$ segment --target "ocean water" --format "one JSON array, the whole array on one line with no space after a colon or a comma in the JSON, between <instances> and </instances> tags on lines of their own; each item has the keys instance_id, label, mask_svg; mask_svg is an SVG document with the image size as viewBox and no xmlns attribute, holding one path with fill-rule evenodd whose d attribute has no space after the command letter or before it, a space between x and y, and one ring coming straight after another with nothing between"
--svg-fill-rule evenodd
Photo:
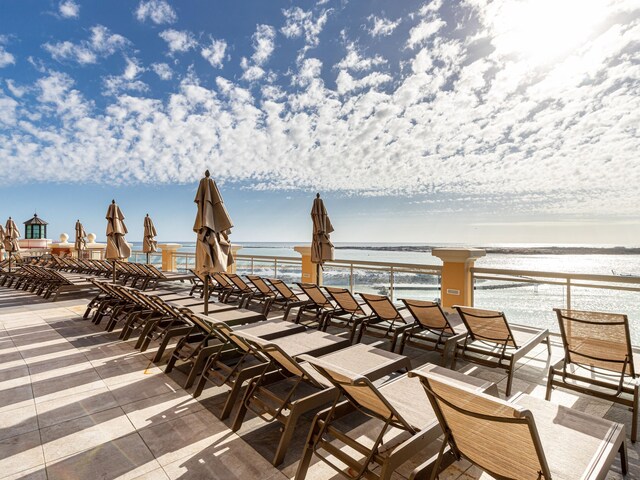
<instances>
[{"instance_id":1,"label":"ocean water","mask_svg":"<svg viewBox=\"0 0 640 480\"><path fill-rule=\"evenodd\" d=\"M510 322L546 327L558 333L557 320L552 308L564 308L567 304L567 286L560 285L536 284L477 280L474 294L475 306L504 311ZM640 254L555 254L491 253L477 261L475 267L488 268L608 275L625 275L640 276ZM577 309L624 313L629 316L633 343L640 346L640 292L571 286L570 292L572 308ZM386 262L434 265L442 265L441 260L427 252L401 251L407 244L378 244L369 246L362 244L341 244L337 243L334 257L339 260ZM439 277L430 275L396 273L394 280L395 289L393 293L394 302L406 298L433 300L439 296ZM389 294L389 272L385 271L356 270L354 274L354 292ZM299 254L292 248L302 243L280 243L249 242L240 244L244 247L238 252L243 255L288 257L299 259ZM259 262L255 259L252 272L266 276L277 276L290 283L300 281L301 272L299 266L279 264L276 269L272 261ZM327 267L324 271L324 284L349 287L349 268ZM250 273L252 267L249 261L238 259L238 273ZM192 253L195 249L195 244L184 242L181 251ZM141 245L134 243L134 250L141 250ZM375 250L382 247L386 250Z\"/></svg>"}]
</instances>

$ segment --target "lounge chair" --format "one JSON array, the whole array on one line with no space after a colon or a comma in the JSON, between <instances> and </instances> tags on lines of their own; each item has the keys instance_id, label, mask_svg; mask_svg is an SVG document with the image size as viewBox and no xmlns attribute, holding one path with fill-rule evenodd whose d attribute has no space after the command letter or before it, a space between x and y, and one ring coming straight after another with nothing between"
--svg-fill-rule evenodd
<instances>
[{"instance_id":1,"label":"lounge chair","mask_svg":"<svg viewBox=\"0 0 640 480\"><path fill-rule=\"evenodd\" d=\"M468 334L463 341L458 343L454 357L452 368L455 368L455 361L459 357L471 362L491 367L505 369L508 373L506 396L510 396L514 372L516 363L525 355L542 342L546 342L549 356L551 353L551 348L548 341L549 331L545 329L509 323L503 312L463 306L454 306L467 329Z\"/></svg>"},{"instance_id":2,"label":"lounge chair","mask_svg":"<svg viewBox=\"0 0 640 480\"><path fill-rule=\"evenodd\" d=\"M283 320L287 320L291 309L296 308L300 308L311 303L310 299L304 295L294 292L283 280L271 278L266 280L280 295L282 306L285 311L283 318Z\"/></svg>"},{"instance_id":3,"label":"lounge chair","mask_svg":"<svg viewBox=\"0 0 640 480\"><path fill-rule=\"evenodd\" d=\"M619 452L623 475L628 471L625 438L625 426L521 393L507 401L502 400L474 391L467 386L453 383L430 372L412 372L422 383L446 437L433 470L433 479L444 456L466 459L496 478L539 479L604 479Z\"/></svg>"},{"instance_id":4,"label":"lounge chair","mask_svg":"<svg viewBox=\"0 0 640 480\"><path fill-rule=\"evenodd\" d=\"M296 357L304 354L306 358L320 357L332 362L348 365L359 373L371 379L375 380L398 370L411 368L408 358L366 345L357 345L348 347L349 343L345 339L317 331L306 332L274 340L265 340L243 332L233 332L233 336L239 337L246 341L260 354L270 359L271 363L278 367L281 379L277 384L272 377L268 382L264 382L265 374L253 379L247 389L232 426L233 431L238 432L249 409L268 422L277 421L283 425L282 432L272 463L276 467L283 461L300 416L336 400L341 393L307 363L297 361Z\"/></svg>"},{"instance_id":5,"label":"lounge chair","mask_svg":"<svg viewBox=\"0 0 640 480\"><path fill-rule=\"evenodd\" d=\"M365 304L359 303L349 290L344 288L329 287L325 287L325 291L329 294L330 298L334 301L337 307L336 309L327 313L324 317L324 321L321 330L326 331L329 326L337 322L346 328L350 328L350 341L353 343L358 329L361 322L371 318L373 314L372 310Z\"/></svg>"},{"instance_id":6,"label":"lounge chair","mask_svg":"<svg viewBox=\"0 0 640 480\"><path fill-rule=\"evenodd\" d=\"M369 332L375 335L380 334L384 337L391 335L391 340L390 351L394 351L399 337L408 329L413 326L413 317L406 311L406 307L396 307L393 303L387 296L361 293L359 294L373 312L371 317L360 322L359 332L356 341L360 342L362 337L365 332Z\"/></svg>"},{"instance_id":7,"label":"lounge chair","mask_svg":"<svg viewBox=\"0 0 640 480\"><path fill-rule=\"evenodd\" d=\"M399 349L399 353L403 352L406 345L410 345L436 351L442 354L443 360L443 366L447 366L455 354L455 349L458 341L462 340L467 336L467 331L458 314L447 315L438 302L419 300L401 299L414 319L413 325L402 333Z\"/></svg>"},{"instance_id":8,"label":"lounge chair","mask_svg":"<svg viewBox=\"0 0 640 480\"><path fill-rule=\"evenodd\" d=\"M550 367L547 384L546 399L550 400L553 387L564 388L605 399L629 407L632 411L631 441L636 443L639 402L639 384L630 337L628 317L622 314L558 309L554 309L558 318L564 349L564 359Z\"/></svg>"},{"instance_id":9,"label":"lounge chair","mask_svg":"<svg viewBox=\"0 0 640 480\"><path fill-rule=\"evenodd\" d=\"M301 356L300 360L308 362L340 391L346 400L334 402L333 406L318 413L312 424L295 478L301 480L306 477L311 460L314 455L340 473L349 478L390 479L395 471L438 439L443 434L437 419L419 382L404 374L377 387L368 376L361 375L344 365L340 365L327 359ZM426 364L417 370L436 374L451 379L455 382L469 384L477 391L497 395L498 390L495 384L434 365ZM369 420L359 427L353 428L353 421L348 418L352 414L365 414ZM424 474L428 467L423 465L413 472L415 476Z\"/></svg>"},{"instance_id":10,"label":"lounge chair","mask_svg":"<svg viewBox=\"0 0 640 480\"><path fill-rule=\"evenodd\" d=\"M335 310L336 306L331 299L327 297L318 285L310 283L297 283L298 286L308 298L310 302L300 307L294 322L299 323L305 311L312 310L315 312L315 316L318 322L318 328L320 329L324 322L324 316L330 312Z\"/></svg>"}]
</instances>

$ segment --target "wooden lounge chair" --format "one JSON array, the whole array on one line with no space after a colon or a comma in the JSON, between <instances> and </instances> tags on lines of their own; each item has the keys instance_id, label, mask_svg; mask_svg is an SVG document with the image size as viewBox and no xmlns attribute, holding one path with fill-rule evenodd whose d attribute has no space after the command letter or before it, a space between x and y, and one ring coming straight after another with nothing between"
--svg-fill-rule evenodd
<instances>
[{"instance_id":1,"label":"wooden lounge chair","mask_svg":"<svg viewBox=\"0 0 640 480\"><path fill-rule=\"evenodd\" d=\"M454 306L463 322L468 332L463 342L458 343L452 367L455 368L455 361L459 357L471 362L491 367L505 369L508 373L506 396L510 396L516 362L542 342L546 342L549 355L551 355L551 349L548 341L549 331L545 329L508 323L504 312L461 306Z\"/></svg>"},{"instance_id":2,"label":"wooden lounge chair","mask_svg":"<svg viewBox=\"0 0 640 480\"><path fill-rule=\"evenodd\" d=\"M412 372L422 383L445 434L445 438L431 478L435 477L439 464L445 456L466 459L496 478L533 479L604 479L619 452L623 475L628 471L624 425L609 421L524 394L518 394L507 402L472 390L467 386L454 384L446 379L427 372Z\"/></svg>"},{"instance_id":3,"label":"wooden lounge chair","mask_svg":"<svg viewBox=\"0 0 640 480\"><path fill-rule=\"evenodd\" d=\"M396 307L391 300L387 296L361 293L359 294L373 312L371 317L360 322L359 332L356 341L360 342L363 335L367 331L375 335L380 334L384 337L391 335L391 340L390 351L394 351L398 340L404 331L412 327L413 323L413 319L405 307Z\"/></svg>"},{"instance_id":4,"label":"wooden lounge chair","mask_svg":"<svg viewBox=\"0 0 640 480\"><path fill-rule=\"evenodd\" d=\"M554 309L558 318L564 349L564 359L550 367L546 393L546 400L550 399L553 387L561 387L618 403L629 407L632 411L631 441L636 443L639 402L639 384L630 337L628 317L623 314L558 309Z\"/></svg>"},{"instance_id":5,"label":"wooden lounge chair","mask_svg":"<svg viewBox=\"0 0 640 480\"><path fill-rule=\"evenodd\" d=\"M276 366L281 377L281 382L264 382L265 374L253 379L247 389L232 426L233 431L239 430L246 414L249 409L268 422L277 421L283 425L281 437L272 462L275 467L281 464L284 458L300 416L336 400L341 392L306 363L297 361L296 357L304 354L306 358L320 357L336 363L347 364L360 373L374 380L401 369L407 369L411 367L408 358L366 345L357 345L349 347L349 343L343 338L317 331L309 331L274 340L265 340L243 332L236 332L231 335L245 339L252 348L269 359Z\"/></svg>"},{"instance_id":6,"label":"wooden lounge chair","mask_svg":"<svg viewBox=\"0 0 640 480\"><path fill-rule=\"evenodd\" d=\"M315 312L315 316L318 322L318 328L320 329L324 322L324 316L337 308L330 298L327 297L318 285L310 283L297 283L298 286L308 298L310 302L300 307L294 322L299 323L305 311L312 310Z\"/></svg>"},{"instance_id":7,"label":"wooden lounge chair","mask_svg":"<svg viewBox=\"0 0 640 480\"><path fill-rule=\"evenodd\" d=\"M390 479L398 468L415 457L430 444L443 435L437 418L419 382L404 374L377 387L368 376L361 375L346 366L321 358L316 359L301 355L300 360L304 360L315 368L340 391L346 400L334 402L333 406L318 413L313 421L295 478L301 480L306 477L311 460L314 455L340 473L349 478ZM432 372L458 383L470 384L476 391L498 395L496 384L428 363L416 371ZM367 422L358 428L348 427L354 423L349 415L366 415ZM413 472L413 476L423 475L430 465L421 465Z\"/></svg>"},{"instance_id":8,"label":"wooden lounge chair","mask_svg":"<svg viewBox=\"0 0 640 480\"><path fill-rule=\"evenodd\" d=\"M438 302L419 300L401 299L415 320L412 327L404 330L400 342L399 353L403 352L406 344L418 347L436 351L441 353L443 358L443 366L447 366L455 353L456 343L466 337L467 331L458 315L447 316Z\"/></svg>"},{"instance_id":9,"label":"wooden lounge chair","mask_svg":"<svg viewBox=\"0 0 640 480\"><path fill-rule=\"evenodd\" d=\"M279 294L282 302L282 306L285 311L283 318L283 320L287 320L290 312L294 308L300 308L311 303L311 300L305 295L294 292L283 280L271 278L266 280Z\"/></svg>"},{"instance_id":10,"label":"wooden lounge chair","mask_svg":"<svg viewBox=\"0 0 640 480\"><path fill-rule=\"evenodd\" d=\"M346 328L350 328L350 341L353 343L358 329L361 322L371 318L373 314L372 310L365 304L359 303L349 290L344 288L329 287L325 287L325 291L329 294L330 298L334 301L337 307L336 309L327 313L324 317L324 321L321 330L326 331L329 326L337 322Z\"/></svg>"}]
</instances>

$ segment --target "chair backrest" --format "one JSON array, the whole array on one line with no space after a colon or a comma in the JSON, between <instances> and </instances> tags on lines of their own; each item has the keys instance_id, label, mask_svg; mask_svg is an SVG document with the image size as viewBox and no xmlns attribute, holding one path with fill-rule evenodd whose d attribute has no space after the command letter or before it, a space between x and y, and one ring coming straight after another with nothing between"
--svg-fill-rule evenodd
<instances>
[{"instance_id":1,"label":"chair backrest","mask_svg":"<svg viewBox=\"0 0 640 480\"><path fill-rule=\"evenodd\" d=\"M331 302L322 291L318 285L310 283L296 283L303 291L312 302L317 306L322 308L326 308L331 306Z\"/></svg>"},{"instance_id":2,"label":"chair backrest","mask_svg":"<svg viewBox=\"0 0 640 480\"><path fill-rule=\"evenodd\" d=\"M442 309L439 303L431 301L420 300L402 299L402 301L414 318L416 322L424 328L437 334L444 333L453 335L455 332L448 320L446 315Z\"/></svg>"},{"instance_id":3,"label":"chair backrest","mask_svg":"<svg viewBox=\"0 0 640 480\"><path fill-rule=\"evenodd\" d=\"M503 312L456 305L454 307L458 312L472 340L479 340L499 344L505 346L518 348L506 318Z\"/></svg>"},{"instance_id":4,"label":"chair backrest","mask_svg":"<svg viewBox=\"0 0 640 480\"><path fill-rule=\"evenodd\" d=\"M557 315L565 351L565 360L569 362L596 367L636 377L628 319L627 315L622 314L561 309L554 309Z\"/></svg>"},{"instance_id":5,"label":"chair backrest","mask_svg":"<svg viewBox=\"0 0 640 480\"><path fill-rule=\"evenodd\" d=\"M361 293L359 294L371 309L381 320L390 321L400 320L404 321L400 313L388 297L386 296Z\"/></svg>"},{"instance_id":6,"label":"chair backrest","mask_svg":"<svg viewBox=\"0 0 640 480\"><path fill-rule=\"evenodd\" d=\"M341 309L351 314L365 314L357 300L347 288L325 287L325 290Z\"/></svg>"},{"instance_id":7,"label":"chair backrest","mask_svg":"<svg viewBox=\"0 0 640 480\"><path fill-rule=\"evenodd\" d=\"M239 275L231 273L227 273L226 276L235 286L235 287L244 292L251 292L252 290L251 288Z\"/></svg>"},{"instance_id":8,"label":"chair backrest","mask_svg":"<svg viewBox=\"0 0 640 480\"><path fill-rule=\"evenodd\" d=\"M413 432L414 428L401 415L385 398L371 381L366 377L359 375L339 366L326 362L318 358L304 354L297 357L312 365L315 369L341 391L344 396L355 406L369 415L391 423L395 426Z\"/></svg>"},{"instance_id":9,"label":"chair backrest","mask_svg":"<svg viewBox=\"0 0 640 480\"><path fill-rule=\"evenodd\" d=\"M279 279L270 279L272 278L266 280L275 288L277 292L287 300L294 301L298 301L299 299L297 295L293 292L285 282Z\"/></svg>"},{"instance_id":10,"label":"chair backrest","mask_svg":"<svg viewBox=\"0 0 640 480\"><path fill-rule=\"evenodd\" d=\"M256 275L246 275L246 277L262 295L269 296L276 296L276 294L262 278Z\"/></svg>"},{"instance_id":11,"label":"chair backrest","mask_svg":"<svg viewBox=\"0 0 640 480\"><path fill-rule=\"evenodd\" d=\"M452 383L442 376L428 372L416 372L420 379L443 430L449 437L449 442L454 450L496 478L513 478L522 479L551 478L549 468L543 450L533 416L530 411L491 396Z\"/></svg>"},{"instance_id":12,"label":"chair backrest","mask_svg":"<svg viewBox=\"0 0 640 480\"><path fill-rule=\"evenodd\" d=\"M211 276L221 287L226 288L226 289L233 288L233 284L228 280L227 276L219 272L215 272L211 274Z\"/></svg>"}]
</instances>

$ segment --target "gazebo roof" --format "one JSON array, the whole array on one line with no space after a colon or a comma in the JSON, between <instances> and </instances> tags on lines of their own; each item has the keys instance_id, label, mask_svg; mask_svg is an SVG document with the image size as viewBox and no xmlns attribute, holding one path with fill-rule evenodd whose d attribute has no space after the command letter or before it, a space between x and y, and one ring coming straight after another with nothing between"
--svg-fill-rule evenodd
<instances>
[{"instance_id":1,"label":"gazebo roof","mask_svg":"<svg viewBox=\"0 0 640 480\"><path fill-rule=\"evenodd\" d=\"M34 213L34 215L31 219L24 222L24 225L48 225L48 222L45 221L38 217L38 215Z\"/></svg>"}]
</instances>

